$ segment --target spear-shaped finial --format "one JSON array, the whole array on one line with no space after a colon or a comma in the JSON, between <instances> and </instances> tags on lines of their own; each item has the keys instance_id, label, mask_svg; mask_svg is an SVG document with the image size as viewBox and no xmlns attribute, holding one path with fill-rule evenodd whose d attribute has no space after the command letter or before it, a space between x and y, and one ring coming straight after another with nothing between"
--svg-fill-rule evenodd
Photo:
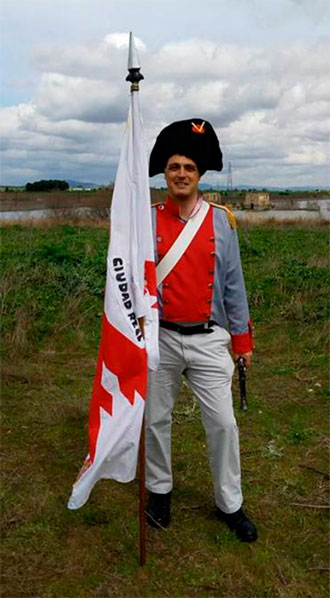
<instances>
[{"instance_id":1,"label":"spear-shaped finial","mask_svg":"<svg viewBox=\"0 0 330 598\"><path fill-rule=\"evenodd\" d=\"M139 59L132 32L130 32L129 44L128 67L129 74L126 78L126 81L131 81L131 91L139 91L139 81L145 78L143 76L140 72Z\"/></svg>"}]
</instances>

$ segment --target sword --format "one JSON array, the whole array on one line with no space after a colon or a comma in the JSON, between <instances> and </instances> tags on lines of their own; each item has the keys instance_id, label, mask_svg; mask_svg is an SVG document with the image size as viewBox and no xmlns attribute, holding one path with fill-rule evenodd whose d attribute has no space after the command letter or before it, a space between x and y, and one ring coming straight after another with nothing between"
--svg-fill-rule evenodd
<instances>
[{"instance_id":1,"label":"sword","mask_svg":"<svg viewBox=\"0 0 330 598\"><path fill-rule=\"evenodd\" d=\"M237 361L238 365L239 380L240 392L240 407L243 411L248 409L246 393L246 367L245 360L243 356L240 356Z\"/></svg>"}]
</instances>

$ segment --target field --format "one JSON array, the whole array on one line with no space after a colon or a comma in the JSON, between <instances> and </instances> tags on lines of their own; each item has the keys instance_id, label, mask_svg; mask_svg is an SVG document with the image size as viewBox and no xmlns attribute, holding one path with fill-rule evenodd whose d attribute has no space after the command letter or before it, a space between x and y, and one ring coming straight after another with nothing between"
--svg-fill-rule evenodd
<instances>
[{"instance_id":1,"label":"field","mask_svg":"<svg viewBox=\"0 0 330 598\"><path fill-rule=\"evenodd\" d=\"M328 449L329 329L329 238L327 226L321 224L245 226L240 229L241 252L255 331L255 359L248 375L249 411L240 413L237 378L234 382L235 407L240 429L244 495L246 510L259 528L259 541L250 545L241 544L215 517L210 477L206 457L205 440L197 404L184 384L175 411L173 429L173 453L175 484L173 495L173 523L167 531L147 530L147 566L139 567L139 536L137 512L138 482L122 485L109 481L99 482L86 506L74 513L65 509L70 489L87 451L87 416L100 332L108 233L104 226L53 224L49 226L7 226L2 228L2 487L2 598L100 598L115 597L324 598L329 596L328 510Z\"/></svg>"}]
</instances>

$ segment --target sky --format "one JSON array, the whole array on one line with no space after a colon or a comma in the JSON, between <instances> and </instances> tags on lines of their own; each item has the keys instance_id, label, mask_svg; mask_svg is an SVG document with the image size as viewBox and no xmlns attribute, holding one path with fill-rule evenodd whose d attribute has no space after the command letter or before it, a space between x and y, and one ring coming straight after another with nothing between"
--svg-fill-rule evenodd
<instances>
[{"instance_id":1,"label":"sky","mask_svg":"<svg viewBox=\"0 0 330 598\"><path fill-rule=\"evenodd\" d=\"M197 117L210 121L216 130L224 156L223 172L207 172L201 181L226 186L231 163L233 185L294 187L299 186L329 187L330 89L330 2L324 0L94 0L2 0L0 11L2 71L0 114L1 158L0 185L21 185L41 179L59 179L108 184L114 180L129 107L129 85L126 81L129 31L133 32L144 78L140 85L140 102L149 153L159 131L170 122ZM164 178L160 175L149 180L153 186L164 185Z\"/></svg>"}]
</instances>

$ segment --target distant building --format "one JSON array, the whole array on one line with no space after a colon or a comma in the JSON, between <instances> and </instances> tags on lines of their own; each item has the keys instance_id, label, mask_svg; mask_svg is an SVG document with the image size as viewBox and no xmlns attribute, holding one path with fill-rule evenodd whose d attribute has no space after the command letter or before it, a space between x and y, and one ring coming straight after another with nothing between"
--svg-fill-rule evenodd
<instances>
[{"instance_id":1,"label":"distant building","mask_svg":"<svg viewBox=\"0 0 330 598\"><path fill-rule=\"evenodd\" d=\"M247 192L243 203L243 207L247 209L257 209L261 210L270 208L270 196L268 192Z\"/></svg>"},{"instance_id":2,"label":"distant building","mask_svg":"<svg viewBox=\"0 0 330 598\"><path fill-rule=\"evenodd\" d=\"M221 204L222 203L221 200L222 199L221 194L220 192L206 192L208 193L203 193L203 197L206 201L217 204Z\"/></svg>"},{"instance_id":3,"label":"distant building","mask_svg":"<svg viewBox=\"0 0 330 598\"><path fill-rule=\"evenodd\" d=\"M94 190L91 188L79 186L76 187L71 187L70 186L69 191L78 192L82 191L81 192L87 191L89 192Z\"/></svg>"}]
</instances>

